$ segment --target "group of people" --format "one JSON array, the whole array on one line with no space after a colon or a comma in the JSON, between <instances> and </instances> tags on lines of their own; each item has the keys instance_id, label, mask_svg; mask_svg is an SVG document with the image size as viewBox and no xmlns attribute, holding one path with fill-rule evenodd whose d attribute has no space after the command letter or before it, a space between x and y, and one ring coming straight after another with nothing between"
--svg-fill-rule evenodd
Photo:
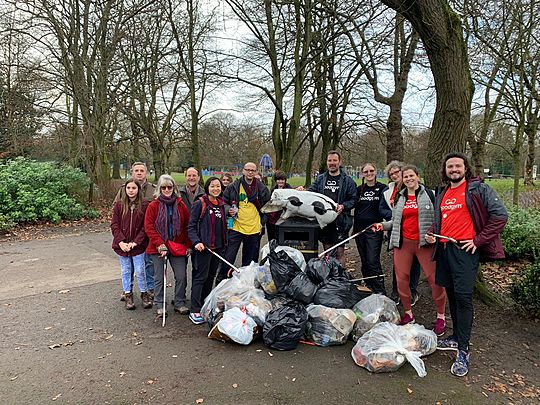
<instances>
[{"instance_id":1,"label":"group of people","mask_svg":"<svg viewBox=\"0 0 540 405\"><path fill-rule=\"evenodd\" d=\"M431 289L436 315L433 330L440 337L446 332L445 306L448 301L454 334L438 342L438 349L458 351L450 372L458 376L467 375L469 367L469 345L473 316L472 296L480 259L498 259L504 257L500 234L507 220L506 209L492 188L473 176L467 157L460 153L451 153L444 158L441 171L443 185L434 191L422 184L417 167L394 161L387 166L388 185L378 182L376 165L367 163L362 166L362 182L358 186L344 170L341 154L334 149L327 154L327 171L318 176L308 190L326 195L336 203L337 219L319 231L319 239L325 250L348 238L352 230L361 260L362 272L366 284L373 292L386 295L386 291L380 257L386 233L393 260L392 298L403 306L402 326L415 321L412 309L419 297L417 290L421 268ZM133 274L135 272L144 309L156 306L159 315L163 315L164 267L168 260L175 276L174 311L188 315L194 324L205 323L200 311L205 299L215 284L230 276L233 270L218 255L233 263L242 244L242 267L258 259L261 239L266 225L269 239L277 239L276 226L280 213L265 215L259 210L269 199L274 188L290 188L285 173L278 171L274 174L274 187L271 191L257 177L257 166L251 162L245 163L241 177L235 180L229 175L208 178L202 188L198 171L194 167L186 170L186 185L179 189L172 176L162 175L155 186L146 181L146 166L139 162L133 165L132 174L119 191L115 201L112 220L113 248L119 256L122 273L123 296L127 310L135 307L133 296ZM192 263L191 308L186 307L187 261L190 256ZM344 248L342 244L334 250L337 259L344 263Z\"/></svg>"}]
</instances>

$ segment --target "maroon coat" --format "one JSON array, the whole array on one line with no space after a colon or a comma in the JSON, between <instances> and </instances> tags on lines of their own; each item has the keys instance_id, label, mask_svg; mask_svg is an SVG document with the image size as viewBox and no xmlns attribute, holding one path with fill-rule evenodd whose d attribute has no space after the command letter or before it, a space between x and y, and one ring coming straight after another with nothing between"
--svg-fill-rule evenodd
<instances>
[{"instance_id":1,"label":"maroon coat","mask_svg":"<svg viewBox=\"0 0 540 405\"><path fill-rule=\"evenodd\" d=\"M148 244L148 239L145 233L144 226L144 222L145 212L149 203L143 200L142 208L142 212L138 210L130 210L126 215L122 215L122 202L119 201L114 204L111 222L111 229L113 237L112 246L113 249L118 255L127 257L130 256L136 256L145 252ZM134 242L137 244L130 252L123 252L119 245L120 241L125 243Z\"/></svg>"},{"instance_id":2,"label":"maroon coat","mask_svg":"<svg viewBox=\"0 0 540 405\"><path fill-rule=\"evenodd\" d=\"M157 199L150 203L146 212L145 221L145 230L149 239L149 243L146 252L148 254L158 254L157 247L165 243L156 228L155 223L158 216L160 201ZM188 225L190 217L188 209L180 197L178 197L178 208L179 212L181 229L180 234L174 241L175 242L185 244L187 248L191 248L192 244L188 237Z\"/></svg>"}]
</instances>

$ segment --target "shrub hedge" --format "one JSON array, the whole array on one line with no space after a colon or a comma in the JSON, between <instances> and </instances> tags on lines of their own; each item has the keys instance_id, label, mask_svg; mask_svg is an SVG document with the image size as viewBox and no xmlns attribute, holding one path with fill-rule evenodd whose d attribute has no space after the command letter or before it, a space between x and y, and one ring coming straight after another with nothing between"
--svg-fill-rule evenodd
<instances>
[{"instance_id":1,"label":"shrub hedge","mask_svg":"<svg viewBox=\"0 0 540 405\"><path fill-rule=\"evenodd\" d=\"M0 164L0 230L6 231L17 224L26 223L34 223L41 220L45 220L57 223L64 219L79 219L83 217L97 217L97 211L85 208L83 202L91 182L82 171L69 166L48 162L39 162L20 157L11 160Z\"/></svg>"},{"instance_id":2,"label":"shrub hedge","mask_svg":"<svg viewBox=\"0 0 540 405\"><path fill-rule=\"evenodd\" d=\"M507 257L513 259L519 259L524 258L533 260L540 255L540 212L532 209L523 209L513 206L508 207L509 217L508 222L501 235Z\"/></svg>"},{"instance_id":3,"label":"shrub hedge","mask_svg":"<svg viewBox=\"0 0 540 405\"><path fill-rule=\"evenodd\" d=\"M511 290L511 295L520 308L528 315L533 317L540 318L540 263L533 263L526 267L522 278L514 278Z\"/></svg>"}]
</instances>

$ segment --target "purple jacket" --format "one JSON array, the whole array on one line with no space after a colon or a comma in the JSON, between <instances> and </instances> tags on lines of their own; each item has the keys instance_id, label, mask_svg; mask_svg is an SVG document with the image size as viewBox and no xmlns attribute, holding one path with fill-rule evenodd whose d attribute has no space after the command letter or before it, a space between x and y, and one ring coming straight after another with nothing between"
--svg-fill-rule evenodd
<instances>
[{"instance_id":1,"label":"purple jacket","mask_svg":"<svg viewBox=\"0 0 540 405\"><path fill-rule=\"evenodd\" d=\"M215 249L215 217L210 215L209 211L209 207L215 206L208 200L208 196L206 194L202 197L204 200L206 205L206 209L201 218L202 204L200 199L195 200L191 208L190 219L188 227L188 236L194 246L199 243L202 243L211 249ZM221 211L222 231L223 231L222 238L224 246L226 245L227 237L227 219L224 199L218 197L218 205Z\"/></svg>"},{"instance_id":2,"label":"purple jacket","mask_svg":"<svg viewBox=\"0 0 540 405\"><path fill-rule=\"evenodd\" d=\"M475 227L476 235L474 239L474 243L478 248L481 256L481 260L499 260L505 257L504 251L500 235L508 220L508 213L502 202L494 190L479 178L473 178L468 181L466 192L466 204L469 211ZM433 233L440 233L441 225L441 202L445 192L449 186L438 188L435 207L435 221L432 227ZM437 239L437 246L434 257L436 258L440 245Z\"/></svg>"}]
</instances>

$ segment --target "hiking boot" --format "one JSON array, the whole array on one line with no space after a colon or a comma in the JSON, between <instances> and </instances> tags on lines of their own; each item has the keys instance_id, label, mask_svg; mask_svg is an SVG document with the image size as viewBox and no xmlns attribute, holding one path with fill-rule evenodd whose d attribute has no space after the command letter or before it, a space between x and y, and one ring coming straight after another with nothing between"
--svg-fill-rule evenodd
<instances>
[{"instance_id":1,"label":"hiking boot","mask_svg":"<svg viewBox=\"0 0 540 405\"><path fill-rule=\"evenodd\" d=\"M412 293L411 302L411 306L414 306L418 301L420 297L421 296L417 293Z\"/></svg>"},{"instance_id":2,"label":"hiking boot","mask_svg":"<svg viewBox=\"0 0 540 405\"><path fill-rule=\"evenodd\" d=\"M451 373L456 376L461 377L465 376L469 370L470 358L470 354L463 350L458 350L457 356L455 361L451 367Z\"/></svg>"},{"instance_id":3,"label":"hiking boot","mask_svg":"<svg viewBox=\"0 0 540 405\"><path fill-rule=\"evenodd\" d=\"M174 307L174 311L181 314L182 315L188 315L190 313L189 308L188 308L184 305L179 307Z\"/></svg>"},{"instance_id":4,"label":"hiking boot","mask_svg":"<svg viewBox=\"0 0 540 405\"><path fill-rule=\"evenodd\" d=\"M128 310L132 310L136 308L135 303L134 305L133 293L125 293L125 308Z\"/></svg>"},{"instance_id":5,"label":"hiking boot","mask_svg":"<svg viewBox=\"0 0 540 405\"><path fill-rule=\"evenodd\" d=\"M141 294L141 298L143 306L144 309L148 309L152 307L152 301L150 300L148 292L142 292Z\"/></svg>"},{"instance_id":6,"label":"hiking boot","mask_svg":"<svg viewBox=\"0 0 540 405\"><path fill-rule=\"evenodd\" d=\"M414 323L414 316L408 315L410 314L405 313L401 318L399 325L406 325L410 323Z\"/></svg>"},{"instance_id":7,"label":"hiking boot","mask_svg":"<svg viewBox=\"0 0 540 405\"><path fill-rule=\"evenodd\" d=\"M205 321L201 314L202 313L190 313L189 315L189 319L196 325L202 324L206 322Z\"/></svg>"},{"instance_id":8,"label":"hiking boot","mask_svg":"<svg viewBox=\"0 0 540 405\"><path fill-rule=\"evenodd\" d=\"M154 289L148 289L148 294L150 301L153 301L154 300L155 292L154 294Z\"/></svg>"},{"instance_id":9,"label":"hiking boot","mask_svg":"<svg viewBox=\"0 0 540 405\"><path fill-rule=\"evenodd\" d=\"M437 318L434 325L433 331L438 337L443 336L445 332L446 324L445 320L440 318Z\"/></svg>"},{"instance_id":10,"label":"hiking boot","mask_svg":"<svg viewBox=\"0 0 540 405\"><path fill-rule=\"evenodd\" d=\"M122 291L120 296L120 300L121 302L125 302L126 294L124 291Z\"/></svg>"},{"instance_id":11,"label":"hiking boot","mask_svg":"<svg viewBox=\"0 0 540 405\"><path fill-rule=\"evenodd\" d=\"M438 350L447 351L458 351L458 343L454 336L450 336L445 339L439 340L437 343L437 348Z\"/></svg>"}]
</instances>

